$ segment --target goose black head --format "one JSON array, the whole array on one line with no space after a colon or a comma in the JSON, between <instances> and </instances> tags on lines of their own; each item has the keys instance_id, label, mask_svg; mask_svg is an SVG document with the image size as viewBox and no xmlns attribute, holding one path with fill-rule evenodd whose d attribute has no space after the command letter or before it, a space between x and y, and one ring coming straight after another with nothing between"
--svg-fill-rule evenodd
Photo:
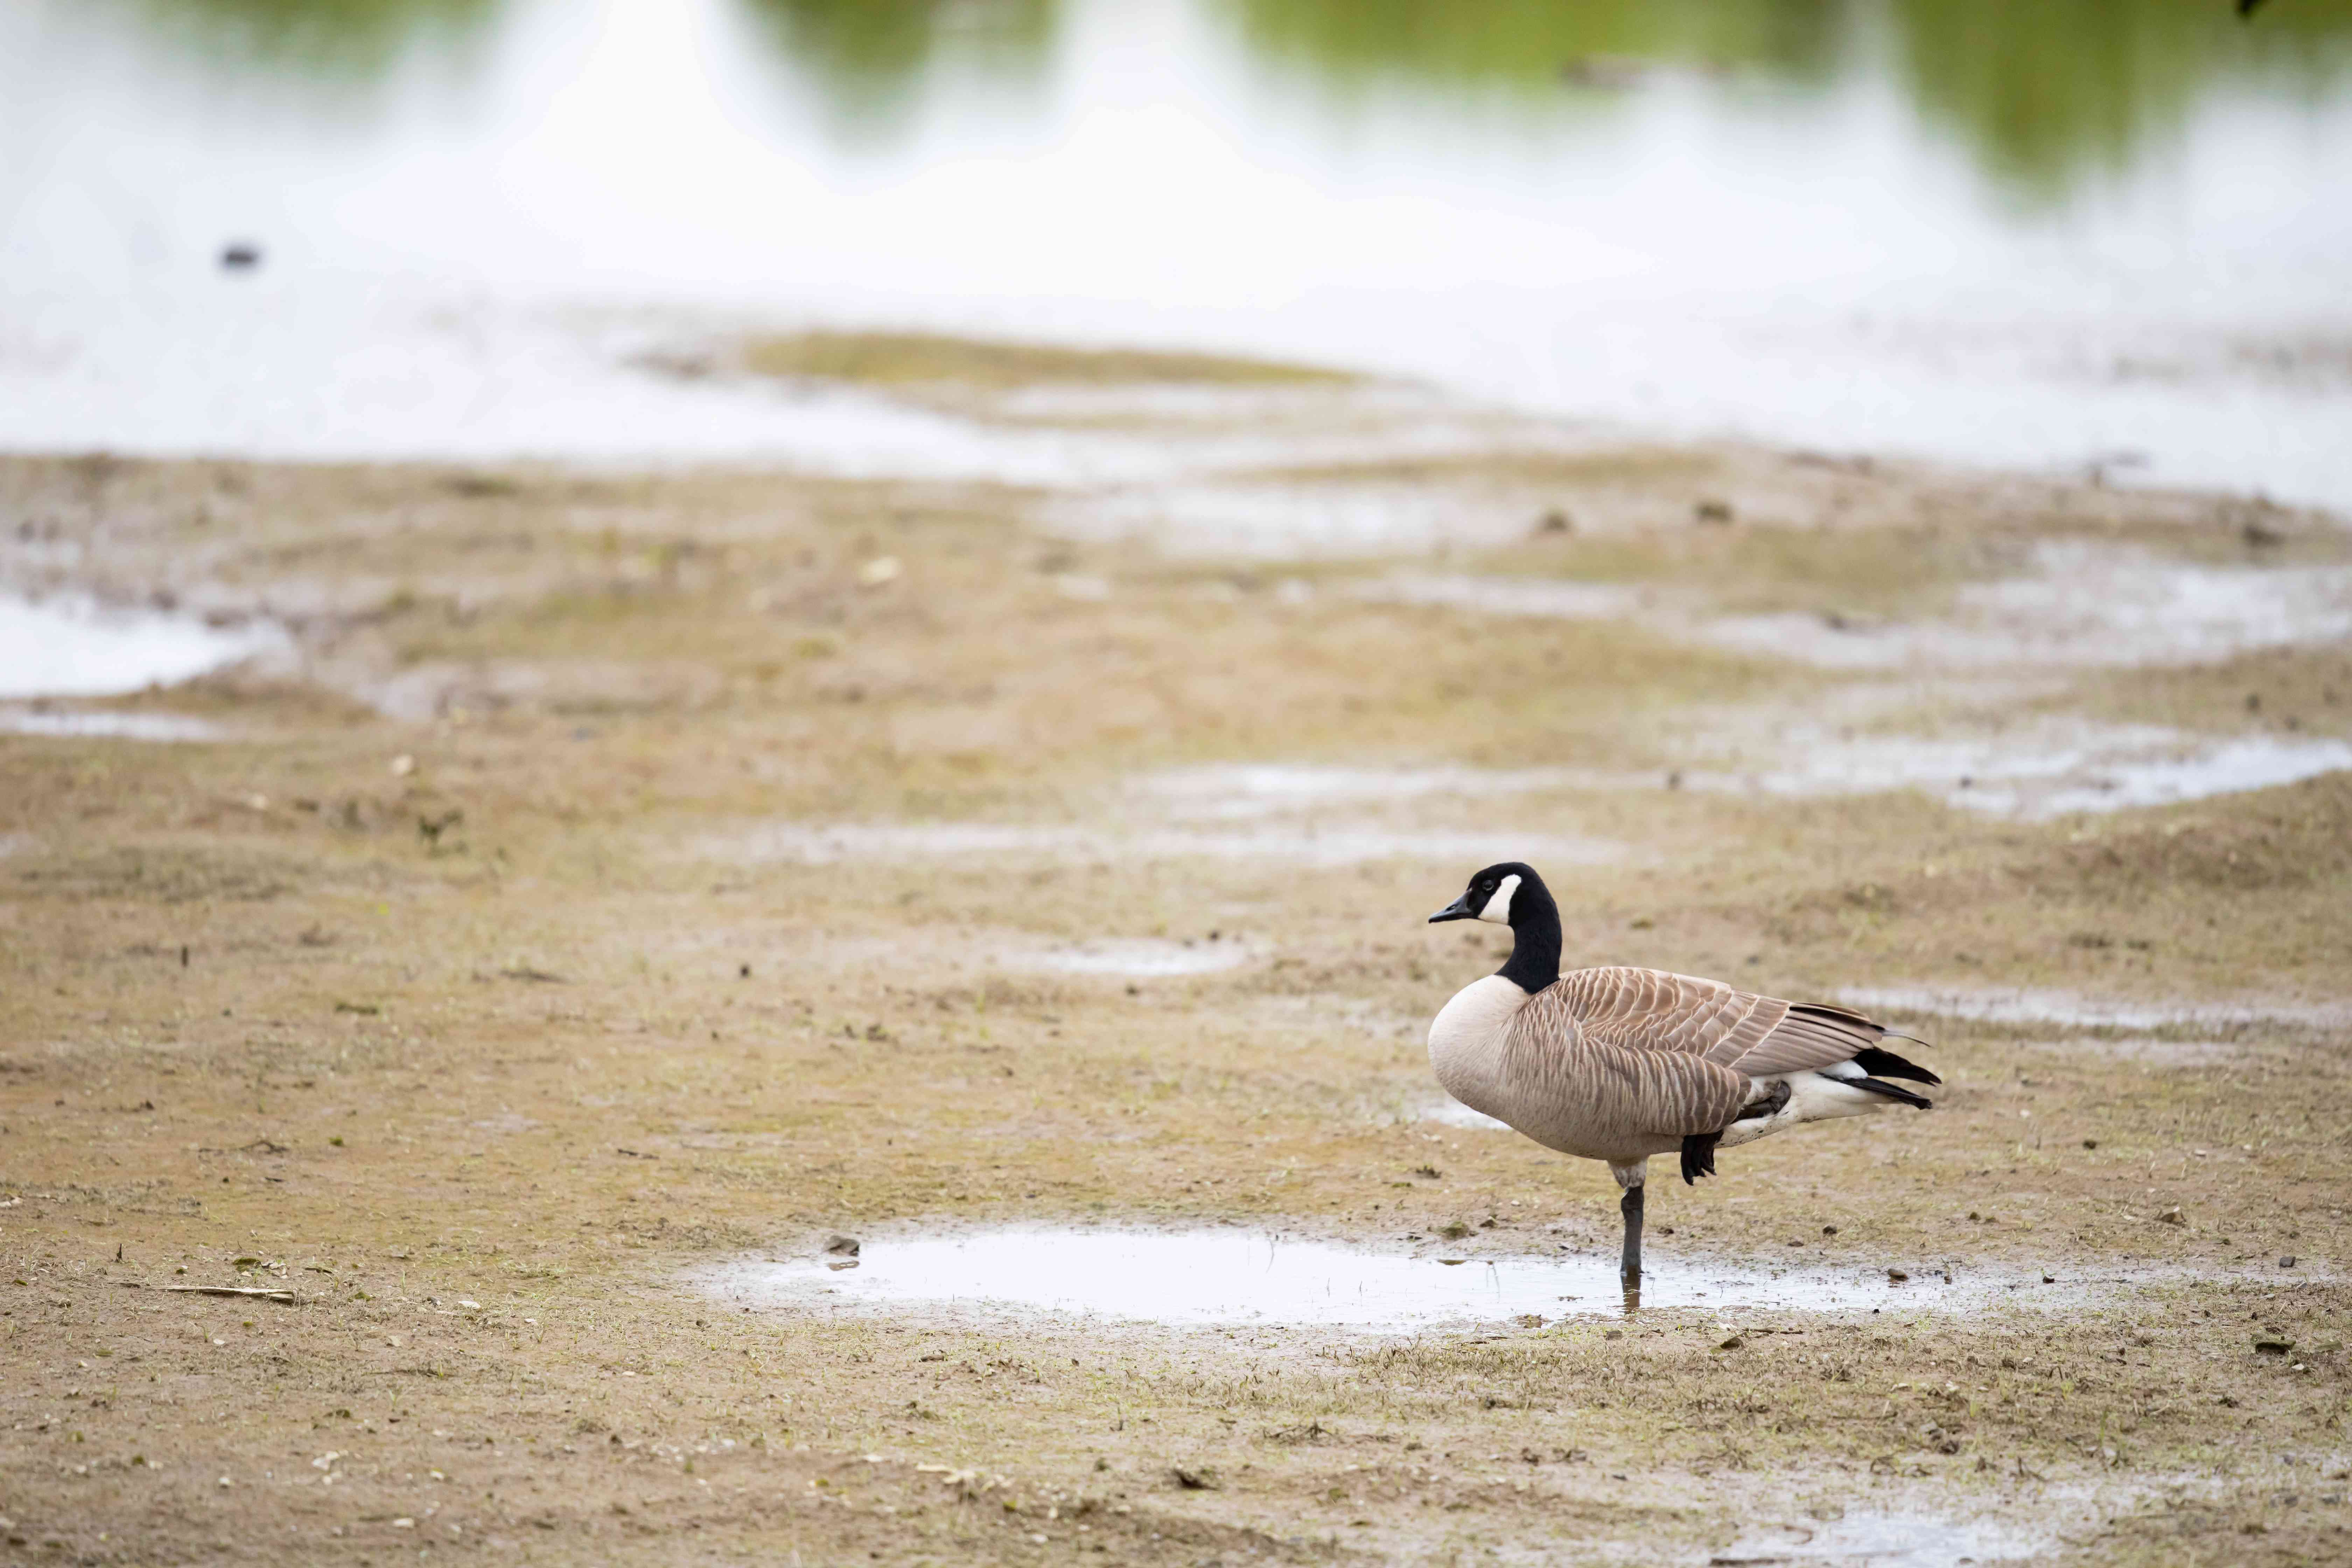
<instances>
[{"instance_id":1,"label":"goose black head","mask_svg":"<svg viewBox=\"0 0 2352 1568\"><path fill-rule=\"evenodd\" d=\"M1530 885L1540 890L1542 882L1531 867L1517 861L1492 865L1475 873L1462 895L1453 903L1430 916L1428 923L1473 919L1507 925L1512 923L1514 901L1521 888Z\"/></svg>"}]
</instances>

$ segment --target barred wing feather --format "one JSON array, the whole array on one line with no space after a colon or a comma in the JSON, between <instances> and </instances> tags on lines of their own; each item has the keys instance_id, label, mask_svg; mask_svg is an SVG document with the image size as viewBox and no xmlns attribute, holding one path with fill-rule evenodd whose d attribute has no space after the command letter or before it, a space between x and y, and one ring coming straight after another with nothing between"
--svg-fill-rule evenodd
<instances>
[{"instance_id":1,"label":"barred wing feather","mask_svg":"<svg viewBox=\"0 0 2352 1568\"><path fill-rule=\"evenodd\" d=\"M1528 1005L1566 1015L1587 1038L1639 1051L1694 1055L1748 1077L1817 1069L1855 1058L1885 1038L1885 1028L1859 1014L1825 1005L1799 1005L1743 991L1724 983L1651 969L1612 966L1570 971Z\"/></svg>"}]
</instances>

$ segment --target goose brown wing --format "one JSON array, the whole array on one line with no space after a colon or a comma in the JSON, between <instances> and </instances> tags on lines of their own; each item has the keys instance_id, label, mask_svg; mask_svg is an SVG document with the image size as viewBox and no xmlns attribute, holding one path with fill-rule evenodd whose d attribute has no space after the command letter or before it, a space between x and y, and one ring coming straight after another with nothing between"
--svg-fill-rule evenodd
<instances>
[{"instance_id":1,"label":"goose brown wing","mask_svg":"<svg viewBox=\"0 0 2352 1568\"><path fill-rule=\"evenodd\" d=\"M1587 1038L1635 1050L1696 1056L1747 1076L1811 1070L1853 1059L1885 1038L1885 1029L1861 1015L1825 1005L1797 1005L1740 990L1724 983L1646 968L1602 967L1570 972L1530 1005L1531 1008L1558 994L1557 1005L1571 1014Z\"/></svg>"},{"instance_id":2,"label":"goose brown wing","mask_svg":"<svg viewBox=\"0 0 2352 1568\"><path fill-rule=\"evenodd\" d=\"M1751 1075L1812 1069L1855 1058L1872 1051L1885 1036L1884 1027L1861 1016L1826 1005L1780 1004L1787 1012L1771 1031L1735 1066Z\"/></svg>"},{"instance_id":3,"label":"goose brown wing","mask_svg":"<svg viewBox=\"0 0 2352 1568\"><path fill-rule=\"evenodd\" d=\"M1717 1131L1729 1124L1753 1092L1750 1079L1743 1074L1692 1053L1650 1048L1593 1035L1571 1012L1571 999L1556 985L1538 994L1511 1019L1505 1047L1515 1078L1535 1099L1575 1105L1575 1121L1594 1131L1596 1142L1614 1138L1679 1138Z\"/></svg>"},{"instance_id":4,"label":"goose brown wing","mask_svg":"<svg viewBox=\"0 0 2352 1568\"><path fill-rule=\"evenodd\" d=\"M1544 997L1557 993L1588 1037L1635 1050L1690 1055L1744 1072L1743 1059L1765 1041L1790 1011L1787 1004L1740 991L1723 983L1655 970L1628 967L1601 967L1566 973Z\"/></svg>"}]
</instances>

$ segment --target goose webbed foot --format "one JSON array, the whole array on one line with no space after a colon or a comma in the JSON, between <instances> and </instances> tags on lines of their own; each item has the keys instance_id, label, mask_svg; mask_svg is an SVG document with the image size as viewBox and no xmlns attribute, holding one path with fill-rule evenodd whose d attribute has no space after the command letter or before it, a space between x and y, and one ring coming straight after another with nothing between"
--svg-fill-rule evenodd
<instances>
[{"instance_id":1,"label":"goose webbed foot","mask_svg":"<svg viewBox=\"0 0 2352 1568\"><path fill-rule=\"evenodd\" d=\"M1683 1140L1680 1157L1681 1173L1686 1184L1694 1184L1696 1177L1716 1175L1715 1152L1721 1131L1686 1135Z\"/></svg>"}]
</instances>

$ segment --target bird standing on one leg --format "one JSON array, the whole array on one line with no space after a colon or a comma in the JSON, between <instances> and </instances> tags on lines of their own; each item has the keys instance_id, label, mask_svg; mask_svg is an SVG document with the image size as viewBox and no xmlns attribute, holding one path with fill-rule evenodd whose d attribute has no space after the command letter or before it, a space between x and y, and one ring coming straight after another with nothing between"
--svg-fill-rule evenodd
<instances>
[{"instance_id":1,"label":"bird standing on one leg","mask_svg":"<svg viewBox=\"0 0 2352 1568\"><path fill-rule=\"evenodd\" d=\"M1503 969L1462 989L1440 1012L1430 1029L1430 1059L1438 1080L1457 1100L1562 1153L1605 1162L1623 1190L1623 1279L1629 1292L1638 1289L1646 1164L1651 1156L1678 1150L1685 1182L1715 1173L1714 1152L1808 1121L1864 1114L1899 1103L1927 1109L1931 1101L1889 1079L1939 1085L1937 1076L1881 1046L1889 1031L1858 1014L1831 1005L1797 1005L1742 991L1720 982L1628 966L1560 972L1561 929L1554 899L1532 868L1514 861L1481 869L1455 902L1430 916L1431 923L1472 918L1511 926L1515 946Z\"/></svg>"}]
</instances>

